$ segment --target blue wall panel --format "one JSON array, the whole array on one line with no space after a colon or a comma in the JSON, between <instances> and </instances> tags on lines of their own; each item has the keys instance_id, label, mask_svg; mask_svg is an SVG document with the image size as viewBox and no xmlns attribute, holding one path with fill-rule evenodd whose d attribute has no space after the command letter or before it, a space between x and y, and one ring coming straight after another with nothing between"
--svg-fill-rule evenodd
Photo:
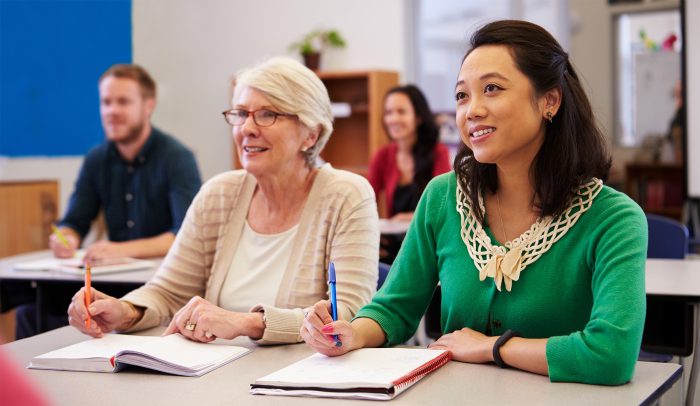
<instances>
[{"instance_id":1,"label":"blue wall panel","mask_svg":"<svg viewBox=\"0 0 700 406\"><path fill-rule=\"evenodd\" d=\"M100 122L97 81L101 73L114 63L129 63L132 59L131 0L0 0L0 156L83 155L89 148L101 142L104 137Z\"/></svg>"}]
</instances>

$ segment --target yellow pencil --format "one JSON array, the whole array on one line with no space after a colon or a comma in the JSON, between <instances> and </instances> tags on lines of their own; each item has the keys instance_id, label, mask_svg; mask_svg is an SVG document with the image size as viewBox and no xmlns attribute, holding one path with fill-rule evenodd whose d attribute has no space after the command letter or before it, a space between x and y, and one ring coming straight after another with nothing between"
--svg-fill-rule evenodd
<instances>
[{"instance_id":1,"label":"yellow pencil","mask_svg":"<svg viewBox=\"0 0 700 406\"><path fill-rule=\"evenodd\" d=\"M63 245L67 248L70 248L70 245L66 237L60 230L56 225L52 224L51 225L53 233L61 243Z\"/></svg>"}]
</instances>

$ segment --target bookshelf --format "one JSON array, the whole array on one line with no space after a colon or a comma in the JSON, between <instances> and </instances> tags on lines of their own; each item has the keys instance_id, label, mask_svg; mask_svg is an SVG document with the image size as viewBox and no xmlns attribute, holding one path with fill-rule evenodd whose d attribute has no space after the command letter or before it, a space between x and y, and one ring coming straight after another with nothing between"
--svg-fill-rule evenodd
<instances>
[{"instance_id":1,"label":"bookshelf","mask_svg":"<svg viewBox=\"0 0 700 406\"><path fill-rule=\"evenodd\" d=\"M626 166L626 179L625 192L640 205L642 209L646 212L681 220L683 204L683 190L685 171L682 164L642 163L631 163Z\"/></svg>"},{"instance_id":2,"label":"bookshelf","mask_svg":"<svg viewBox=\"0 0 700 406\"><path fill-rule=\"evenodd\" d=\"M398 85L398 73L391 71L376 71L353 71L323 72L317 73L328 90L330 98L333 103L347 103L350 107L350 115L346 117L336 117L334 124L334 131L324 150L321 154L321 158L331 163L335 168L349 170L367 177L369 162L374 153L389 141L383 130L382 121L384 95L389 89Z\"/></svg>"}]
</instances>

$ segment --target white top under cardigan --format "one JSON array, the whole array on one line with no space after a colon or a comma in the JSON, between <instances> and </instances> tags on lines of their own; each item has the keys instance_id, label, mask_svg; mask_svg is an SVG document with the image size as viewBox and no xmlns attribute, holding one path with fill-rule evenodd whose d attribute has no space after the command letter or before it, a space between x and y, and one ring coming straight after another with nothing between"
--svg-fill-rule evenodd
<instances>
[{"instance_id":1,"label":"white top under cardigan","mask_svg":"<svg viewBox=\"0 0 700 406\"><path fill-rule=\"evenodd\" d=\"M240 312L245 312L258 303L273 303L281 282L285 268L292 254L294 238L298 229L298 224L283 232L272 234L256 233L246 221L240 240L220 294L220 306L225 309Z\"/></svg>"},{"instance_id":2,"label":"white top under cardigan","mask_svg":"<svg viewBox=\"0 0 700 406\"><path fill-rule=\"evenodd\" d=\"M330 261L334 261L337 275L337 293L339 317L349 321L364 304L369 302L376 290L379 240L378 219L374 193L366 179L346 171L336 170L326 163L318 171L301 216L291 256L286 266L274 303L258 304L251 311L265 311L266 327L259 344L301 342L299 330L303 321L302 309L328 297L327 268ZM221 174L207 182L194 199L174 243L154 277L144 286L126 295L123 300L145 308L143 318L128 330L136 331L168 323L173 314L197 294L220 306L221 287L231 265L256 185L256 179L242 169Z\"/></svg>"}]
</instances>

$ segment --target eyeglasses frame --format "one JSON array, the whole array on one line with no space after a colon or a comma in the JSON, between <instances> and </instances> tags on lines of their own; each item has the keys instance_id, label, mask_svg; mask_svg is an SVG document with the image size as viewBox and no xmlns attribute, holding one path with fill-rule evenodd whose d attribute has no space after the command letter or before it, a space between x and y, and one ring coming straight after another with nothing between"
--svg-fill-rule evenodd
<instances>
[{"instance_id":1,"label":"eyeglasses frame","mask_svg":"<svg viewBox=\"0 0 700 406\"><path fill-rule=\"evenodd\" d=\"M234 109L229 109L222 112L226 123L232 126L240 126L244 124L248 117L252 116L255 124L260 127L269 127L275 124L279 116L287 117L291 117L298 118L298 114L276 112L265 108L252 111L245 110L245 109L236 108ZM260 111L266 111L272 113L274 116L273 122L268 125L261 125L257 120L254 114ZM241 124L231 124L228 120L228 114L234 111L244 111L248 114Z\"/></svg>"}]
</instances>

